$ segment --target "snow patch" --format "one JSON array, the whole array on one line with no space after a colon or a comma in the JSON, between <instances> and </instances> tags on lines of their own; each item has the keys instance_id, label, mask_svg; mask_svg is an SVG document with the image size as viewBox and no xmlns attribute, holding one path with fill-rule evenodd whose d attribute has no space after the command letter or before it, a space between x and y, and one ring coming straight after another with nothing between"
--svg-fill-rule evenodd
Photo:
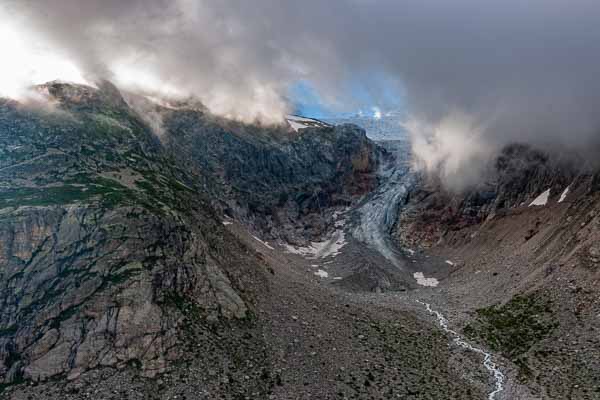
<instances>
[{"instance_id":1,"label":"snow patch","mask_svg":"<svg viewBox=\"0 0 600 400\"><path fill-rule=\"evenodd\" d=\"M426 278L422 272L417 272L413 274L413 276L416 280L418 285L429 287L434 287L438 286L439 282L436 278Z\"/></svg>"},{"instance_id":2,"label":"snow patch","mask_svg":"<svg viewBox=\"0 0 600 400\"><path fill-rule=\"evenodd\" d=\"M293 130L297 132L301 129L309 128L314 127L325 127L332 126L324 122L316 119L308 118L292 115L287 115L286 119L288 123Z\"/></svg>"},{"instance_id":3,"label":"snow patch","mask_svg":"<svg viewBox=\"0 0 600 400\"><path fill-rule=\"evenodd\" d=\"M252 236L253 238L271 250L274 250L274 248L267 243L269 242L266 242L253 235Z\"/></svg>"},{"instance_id":4,"label":"snow patch","mask_svg":"<svg viewBox=\"0 0 600 400\"><path fill-rule=\"evenodd\" d=\"M332 279L337 280L341 280L344 278L337 276L339 277L335 277Z\"/></svg>"},{"instance_id":5,"label":"snow patch","mask_svg":"<svg viewBox=\"0 0 600 400\"><path fill-rule=\"evenodd\" d=\"M336 210L333 214L334 226L339 229L344 228L346 224L346 219L343 215L350 210L350 207L347 207L343 210Z\"/></svg>"},{"instance_id":6,"label":"snow patch","mask_svg":"<svg viewBox=\"0 0 600 400\"><path fill-rule=\"evenodd\" d=\"M550 193L550 189L548 189L537 197L529 206L544 206L547 204L549 197Z\"/></svg>"},{"instance_id":7,"label":"snow patch","mask_svg":"<svg viewBox=\"0 0 600 400\"><path fill-rule=\"evenodd\" d=\"M222 224L226 226L231 225L232 225L232 222L228 221L223 221Z\"/></svg>"},{"instance_id":8,"label":"snow patch","mask_svg":"<svg viewBox=\"0 0 600 400\"><path fill-rule=\"evenodd\" d=\"M293 130L297 132L301 129L307 128L307 126L301 123L291 120L288 119L288 122Z\"/></svg>"},{"instance_id":9,"label":"snow patch","mask_svg":"<svg viewBox=\"0 0 600 400\"><path fill-rule=\"evenodd\" d=\"M291 120L303 122L321 122L315 119L304 117L293 115L288 115L286 118L289 120Z\"/></svg>"},{"instance_id":10,"label":"snow patch","mask_svg":"<svg viewBox=\"0 0 600 400\"><path fill-rule=\"evenodd\" d=\"M329 275L330 274L326 271L319 269L318 271L314 272L314 274L322 278L327 278Z\"/></svg>"},{"instance_id":11,"label":"snow patch","mask_svg":"<svg viewBox=\"0 0 600 400\"><path fill-rule=\"evenodd\" d=\"M284 247L288 253L300 255L310 258L321 258L334 257L340 254L342 248L347 244L344 232L340 230L336 230L333 234L330 239L320 242L312 242L309 246L303 247L295 247L285 243Z\"/></svg>"},{"instance_id":12,"label":"snow patch","mask_svg":"<svg viewBox=\"0 0 600 400\"><path fill-rule=\"evenodd\" d=\"M569 187L568 185L562 193L558 201L558 203L563 203L569 193L570 189L570 185Z\"/></svg>"}]
</instances>

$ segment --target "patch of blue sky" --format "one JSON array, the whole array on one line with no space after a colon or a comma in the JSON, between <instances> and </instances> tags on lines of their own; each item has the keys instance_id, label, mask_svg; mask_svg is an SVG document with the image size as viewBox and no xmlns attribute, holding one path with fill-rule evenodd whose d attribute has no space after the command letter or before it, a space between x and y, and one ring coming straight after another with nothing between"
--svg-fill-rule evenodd
<instances>
[{"instance_id":1,"label":"patch of blue sky","mask_svg":"<svg viewBox=\"0 0 600 400\"><path fill-rule=\"evenodd\" d=\"M321 119L334 118L355 115L374 115L389 112L400 112L405 108L404 91L400 84L382 73L373 73L359 76L347 83L342 91L342 95L337 97L336 104L328 104L319 93L318 89L307 80L297 81L289 90L288 96L294 107L294 114Z\"/></svg>"}]
</instances>

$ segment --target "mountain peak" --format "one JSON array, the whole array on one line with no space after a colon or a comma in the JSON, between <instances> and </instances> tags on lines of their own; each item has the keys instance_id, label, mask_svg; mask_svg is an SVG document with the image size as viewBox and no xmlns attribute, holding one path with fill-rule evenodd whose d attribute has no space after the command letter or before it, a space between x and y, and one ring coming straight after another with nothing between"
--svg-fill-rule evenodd
<instances>
[{"instance_id":1,"label":"mountain peak","mask_svg":"<svg viewBox=\"0 0 600 400\"><path fill-rule=\"evenodd\" d=\"M97 87L55 80L41 85L35 86L37 90L48 95L51 98L66 106L71 108L95 110L106 108L118 109L127 108L127 105L118 88L113 84L106 80L102 80L97 83Z\"/></svg>"}]
</instances>

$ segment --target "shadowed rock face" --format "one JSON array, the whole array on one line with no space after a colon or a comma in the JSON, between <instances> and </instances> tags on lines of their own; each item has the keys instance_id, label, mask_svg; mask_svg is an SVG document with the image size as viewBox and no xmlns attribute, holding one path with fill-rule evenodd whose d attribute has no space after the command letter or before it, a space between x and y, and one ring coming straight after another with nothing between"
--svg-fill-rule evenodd
<instances>
[{"instance_id":1,"label":"shadowed rock face","mask_svg":"<svg viewBox=\"0 0 600 400\"><path fill-rule=\"evenodd\" d=\"M376 172L380 150L366 136L365 131L354 125L303 129L296 133L288 128L276 127L259 128L219 119L198 110L173 110L161 109L161 114L164 122L166 146L202 175L206 177L208 189L215 198L221 200L216 206L232 216L244 220L265 233L292 241L321 234L331 224L325 210L337 206L347 206L376 186Z\"/></svg>"},{"instance_id":2,"label":"shadowed rock face","mask_svg":"<svg viewBox=\"0 0 600 400\"><path fill-rule=\"evenodd\" d=\"M263 287L262 266L254 254L223 228L220 217L213 211L193 175L178 166L144 124L128 107L114 88L108 92L82 87L52 83L46 88L60 102L55 110L35 110L7 101L0 105L0 302L0 382L9 383L23 379L41 379L62 374L74 376L87 369L102 366L121 367L133 362L139 365L146 375L153 375L181 356L181 331L190 317L213 322L248 319L252 306L253 292Z\"/></svg>"},{"instance_id":3,"label":"shadowed rock face","mask_svg":"<svg viewBox=\"0 0 600 400\"><path fill-rule=\"evenodd\" d=\"M245 318L248 307L237 290L240 284L229 270L243 265L230 265L213 252L225 249L209 247L203 232L191 230L177 219L147 214L142 208L97 209L79 205L66 207L24 207L2 215L1 228L3 277L2 304L2 318L3 334L1 340L4 372L10 380L22 372L23 377L36 379L102 365L117 366L138 359L147 375L162 370L168 360L178 358L177 330L182 319L177 304L179 300L191 302L202 310L203 318ZM195 220L218 231L217 223Z\"/></svg>"},{"instance_id":4,"label":"shadowed rock face","mask_svg":"<svg viewBox=\"0 0 600 400\"><path fill-rule=\"evenodd\" d=\"M550 190L551 200L556 202L565 189L569 186L571 192L577 191L584 193L590 191L593 175L574 164L570 158L562 159L556 155L549 155L521 144L515 144L506 147L496 161L489 181L459 193L447 192L440 183L434 179L423 178L412 194L411 206L406 209L402 218L404 223L402 232L397 232L407 243L434 244L449 231L456 231L482 222L497 215L503 215L515 208L528 205L544 191Z\"/></svg>"},{"instance_id":5,"label":"shadowed rock face","mask_svg":"<svg viewBox=\"0 0 600 400\"><path fill-rule=\"evenodd\" d=\"M184 355L189 326L200 327L208 338L221 326L254 324L255 293L265 290L264 262L222 226L222 210L274 235L309 236L327 228L319 214L323 208L349 204L376 184L373 177L378 151L359 128L352 126L303 130L298 134L285 129L243 125L210 116L201 106L153 107L165 132L159 139L150 128L147 117L131 109L114 86L103 82L99 89L53 82L39 88L53 100L48 108L33 108L3 99L0 106L0 382L7 383L58 376L76 377L85 370L101 366L138 365L148 377L160 372ZM224 354L217 359L241 357Z\"/></svg>"}]
</instances>

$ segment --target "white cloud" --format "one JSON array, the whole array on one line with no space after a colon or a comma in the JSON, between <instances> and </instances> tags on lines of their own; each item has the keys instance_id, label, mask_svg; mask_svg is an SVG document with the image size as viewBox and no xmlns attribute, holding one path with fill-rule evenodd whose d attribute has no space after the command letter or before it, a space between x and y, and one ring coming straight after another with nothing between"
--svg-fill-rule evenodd
<instances>
[{"instance_id":1,"label":"white cloud","mask_svg":"<svg viewBox=\"0 0 600 400\"><path fill-rule=\"evenodd\" d=\"M32 84L39 84L58 79L80 83L87 83L74 63L70 62L59 52L51 48L40 38L22 29L23 21L8 13L0 7L0 36L3 56L0 65L0 96L19 98L27 95L27 87Z\"/></svg>"},{"instance_id":2,"label":"white cloud","mask_svg":"<svg viewBox=\"0 0 600 400\"><path fill-rule=\"evenodd\" d=\"M493 146L485 140L485 125L465 113L455 111L449 113L438 121L431 122L423 118L415 117L409 119L403 126L411 136L416 168L422 170L439 175L448 186L454 189L461 189L480 180L484 172L483 165L489 159L495 150Z\"/></svg>"}]
</instances>

